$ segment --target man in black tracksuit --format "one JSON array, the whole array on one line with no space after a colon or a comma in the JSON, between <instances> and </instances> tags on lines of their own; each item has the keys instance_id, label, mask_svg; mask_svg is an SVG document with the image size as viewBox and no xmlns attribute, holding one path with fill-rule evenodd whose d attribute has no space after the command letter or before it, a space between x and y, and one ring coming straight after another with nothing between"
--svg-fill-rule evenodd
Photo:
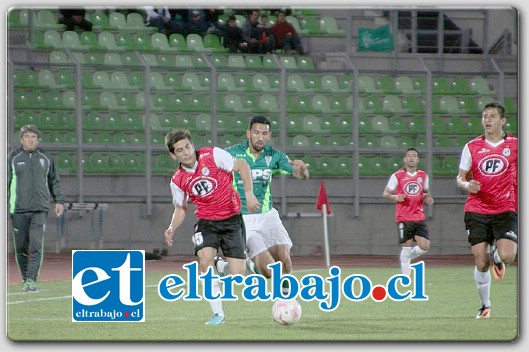
<instances>
[{"instance_id":1,"label":"man in black tracksuit","mask_svg":"<svg viewBox=\"0 0 529 352\"><path fill-rule=\"evenodd\" d=\"M23 281L23 291L37 291L36 283L43 257L43 242L45 222L49 208L50 194L55 204L55 212L57 216L62 216L64 209L64 198L61 191L60 178L52 158L45 150L38 148L39 140L39 131L35 125L24 125L20 131L21 146L10 153L8 161L8 189L9 211L12 219L15 256Z\"/></svg>"}]
</instances>

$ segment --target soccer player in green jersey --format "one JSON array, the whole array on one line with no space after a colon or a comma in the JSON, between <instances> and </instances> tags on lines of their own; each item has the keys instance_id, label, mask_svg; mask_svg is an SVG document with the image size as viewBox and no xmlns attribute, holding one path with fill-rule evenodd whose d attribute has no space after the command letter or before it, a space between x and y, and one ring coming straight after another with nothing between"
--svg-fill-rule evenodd
<instances>
[{"instance_id":1,"label":"soccer player in green jersey","mask_svg":"<svg viewBox=\"0 0 529 352\"><path fill-rule=\"evenodd\" d=\"M271 272L267 265L278 261L282 263L283 273L292 273L292 264L290 256L290 250L292 242L281 220L278 212L272 205L271 183L274 174L290 174L299 179L305 180L309 179L309 172L305 163L301 160L290 160L286 154L268 145L272 135L270 122L267 117L258 115L251 118L246 134L248 139L237 145L232 146L226 149L232 156L245 160L250 166L254 193L262 207L256 212L250 215L247 209L243 185L239 176L235 174L234 183L242 202L242 211L246 230L246 245L249 251L248 255L255 265L256 272L270 278ZM219 257L216 266L220 274L228 274L228 269L225 262Z\"/></svg>"}]
</instances>

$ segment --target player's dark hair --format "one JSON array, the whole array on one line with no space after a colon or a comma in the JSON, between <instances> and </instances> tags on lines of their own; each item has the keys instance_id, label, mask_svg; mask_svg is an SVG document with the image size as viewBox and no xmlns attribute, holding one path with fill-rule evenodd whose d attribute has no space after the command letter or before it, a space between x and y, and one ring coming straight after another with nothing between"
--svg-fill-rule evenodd
<instances>
[{"instance_id":1,"label":"player's dark hair","mask_svg":"<svg viewBox=\"0 0 529 352\"><path fill-rule=\"evenodd\" d=\"M505 115L505 109L503 105L499 102L495 101L496 102L490 102L485 105L483 109L484 112L486 109L493 108L497 109L498 113L499 113L501 118L507 117Z\"/></svg>"},{"instance_id":2,"label":"player's dark hair","mask_svg":"<svg viewBox=\"0 0 529 352\"><path fill-rule=\"evenodd\" d=\"M415 151L417 154L418 156L419 154L418 148L417 150L415 147L411 147L407 149L404 155L405 155L410 151Z\"/></svg>"},{"instance_id":3,"label":"player's dark hair","mask_svg":"<svg viewBox=\"0 0 529 352\"><path fill-rule=\"evenodd\" d=\"M165 143L170 153L174 154L174 144L181 140L185 139L187 138L191 143L192 141L191 134L189 130L185 129L175 129L165 135Z\"/></svg>"},{"instance_id":4,"label":"player's dark hair","mask_svg":"<svg viewBox=\"0 0 529 352\"><path fill-rule=\"evenodd\" d=\"M20 132L20 138L22 138L25 133L35 133L37 136L38 137L40 136L40 132L38 128L35 125L29 124L21 127Z\"/></svg>"},{"instance_id":5,"label":"player's dark hair","mask_svg":"<svg viewBox=\"0 0 529 352\"><path fill-rule=\"evenodd\" d=\"M265 124L269 126L271 132L271 123L269 119L265 116L261 115L256 115L251 118L248 126L248 130L251 130L252 126L256 123L261 124Z\"/></svg>"}]
</instances>

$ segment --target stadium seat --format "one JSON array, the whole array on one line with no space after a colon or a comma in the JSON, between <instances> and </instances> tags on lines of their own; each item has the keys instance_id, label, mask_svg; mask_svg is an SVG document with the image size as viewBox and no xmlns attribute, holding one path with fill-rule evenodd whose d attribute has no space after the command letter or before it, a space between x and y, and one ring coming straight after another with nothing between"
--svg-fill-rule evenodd
<instances>
[{"instance_id":1,"label":"stadium seat","mask_svg":"<svg viewBox=\"0 0 529 352\"><path fill-rule=\"evenodd\" d=\"M444 118L439 116L435 116L433 117L432 118L432 132L434 135L443 134L450 134L450 131L447 124L447 119Z\"/></svg>"},{"instance_id":2,"label":"stadium seat","mask_svg":"<svg viewBox=\"0 0 529 352\"><path fill-rule=\"evenodd\" d=\"M73 31L64 31L62 35L62 42L63 46L65 49L76 50L86 50L91 49L90 45L85 45L81 44L79 35L77 32Z\"/></svg>"},{"instance_id":3,"label":"stadium seat","mask_svg":"<svg viewBox=\"0 0 529 352\"><path fill-rule=\"evenodd\" d=\"M306 113L311 112L316 113L316 112L312 110L312 97L310 96L294 96L292 95L288 97L287 104L286 108L289 113Z\"/></svg>"},{"instance_id":4,"label":"stadium seat","mask_svg":"<svg viewBox=\"0 0 529 352\"><path fill-rule=\"evenodd\" d=\"M46 47L53 49L63 49L62 37L58 30L53 29L49 29L44 32L43 39L43 45Z\"/></svg>"},{"instance_id":5,"label":"stadium seat","mask_svg":"<svg viewBox=\"0 0 529 352\"><path fill-rule=\"evenodd\" d=\"M90 21L91 21L93 25L93 29L102 30L106 30L110 29L109 24L108 16L107 15L104 11L100 10L97 10L91 14Z\"/></svg>"},{"instance_id":6,"label":"stadium seat","mask_svg":"<svg viewBox=\"0 0 529 352\"><path fill-rule=\"evenodd\" d=\"M244 91L249 91L254 90L252 80L252 78L250 77L245 73L241 74L239 74L234 77L235 84L237 88L238 89Z\"/></svg>"},{"instance_id":7,"label":"stadium seat","mask_svg":"<svg viewBox=\"0 0 529 352\"><path fill-rule=\"evenodd\" d=\"M300 25L303 30L305 30L308 35L318 35L325 34L325 33L320 27L319 20L313 17L303 17L300 22Z\"/></svg>"},{"instance_id":8,"label":"stadium seat","mask_svg":"<svg viewBox=\"0 0 529 352\"><path fill-rule=\"evenodd\" d=\"M218 36L215 34L208 33L203 37L203 41L204 47L206 51L217 52L228 52L228 48L223 47Z\"/></svg>"},{"instance_id":9,"label":"stadium seat","mask_svg":"<svg viewBox=\"0 0 529 352\"><path fill-rule=\"evenodd\" d=\"M289 140L291 145L297 147L306 147L311 146L311 142L310 144L309 139L306 135L298 134L291 138Z\"/></svg>"},{"instance_id":10,"label":"stadium seat","mask_svg":"<svg viewBox=\"0 0 529 352\"><path fill-rule=\"evenodd\" d=\"M35 71L30 69L24 70L15 70L13 78L15 87L28 88L35 88L40 85L38 76L41 74Z\"/></svg>"},{"instance_id":11,"label":"stadium seat","mask_svg":"<svg viewBox=\"0 0 529 352\"><path fill-rule=\"evenodd\" d=\"M287 90L291 92L310 92L313 90L305 88L305 85L303 77L297 74L292 74L287 77Z\"/></svg>"},{"instance_id":12,"label":"stadium seat","mask_svg":"<svg viewBox=\"0 0 529 352\"><path fill-rule=\"evenodd\" d=\"M504 105L506 112L505 112L508 117L510 117L514 115L517 115L518 111L516 100L515 98L509 97L505 97L504 100Z\"/></svg>"},{"instance_id":13,"label":"stadium seat","mask_svg":"<svg viewBox=\"0 0 529 352\"><path fill-rule=\"evenodd\" d=\"M262 58L262 66L263 68L272 69L277 69L278 67L278 65L272 56L268 55Z\"/></svg>"},{"instance_id":14,"label":"stadium seat","mask_svg":"<svg viewBox=\"0 0 529 352\"><path fill-rule=\"evenodd\" d=\"M400 76L395 79L395 88L399 93L404 94L419 94L423 93L423 92L415 88L413 80L408 76Z\"/></svg>"},{"instance_id":15,"label":"stadium seat","mask_svg":"<svg viewBox=\"0 0 529 352\"><path fill-rule=\"evenodd\" d=\"M197 73L193 72L186 72L183 77L183 82L182 80L183 86L184 88L193 90L194 91L205 91L210 89L209 87L205 86L202 85L200 76Z\"/></svg>"},{"instance_id":16,"label":"stadium seat","mask_svg":"<svg viewBox=\"0 0 529 352\"><path fill-rule=\"evenodd\" d=\"M376 80L375 84L377 89L381 89L385 94L395 94L399 93L395 87L394 80L393 78L389 76L384 75L376 78Z\"/></svg>"},{"instance_id":17,"label":"stadium seat","mask_svg":"<svg viewBox=\"0 0 529 352\"><path fill-rule=\"evenodd\" d=\"M244 110L241 98L242 97L238 94L228 94L223 97L221 96L218 97L218 103L217 107L219 111L230 112L238 112Z\"/></svg>"},{"instance_id":18,"label":"stadium seat","mask_svg":"<svg viewBox=\"0 0 529 352\"><path fill-rule=\"evenodd\" d=\"M375 81L373 77L368 75L360 75L358 85L359 93L368 93L372 94L375 93L379 94L384 93L382 89L378 89L376 86Z\"/></svg>"},{"instance_id":19,"label":"stadium seat","mask_svg":"<svg viewBox=\"0 0 529 352\"><path fill-rule=\"evenodd\" d=\"M425 132L425 124L424 117L422 116L418 116L416 117L412 117L407 126L408 127L405 131L405 133L419 134L424 134Z\"/></svg>"},{"instance_id":20,"label":"stadium seat","mask_svg":"<svg viewBox=\"0 0 529 352\"><path fill-rule=\"evenodd\" d=\"M140 13L135 12L131 12L127 14L126 19L126 24L127 30L131 30L144 31L151 32L156 30L156 28L154 27L146 26L145 21Z\"/></svg>"},{"instance_id":21,"label":"stadium seat","mask_svg":"<svg viewBox=\"0 0 529 352\"><path fill-rule=\"evenodd\" d=\"M169 46L174 50L181 52L189 52L194 51L187 47L187 43L185 38L182 34L178 33L172 33L169 37Z\"/></svg>"},{"instance_id":22,"label":"stadium seat","mask_svg":"<svg viewBox=\"0 0 529 352\"><path fill-rule=\"evenodd\" d=\"M110 28L114 30L127 30L127 20L125 14L115 11L113 12L112 12L108 15L109 27Z\"/></svg>"},{"instance_id":23,"label":"stadium seat","mask_svg":"<svg viewBox=\"0 0 529 352\"><path fill-rule=\"evenodd\" d=\"M437 95L443 95L452 94L451 85L451 84L447 78L443 77L433 77L432 82L432 94Z\"/></svg>"},{"instance_id":24,"label":"stadium seat","mask_svg":"<svg viewBox=\"0 0 529 352\"><path fill-rule=\"evenodd\" d=\"M313 74L306 74L304 78L305 83L305 87L312 90L313 91L319 93L323 93L323 91L321 87L321 78L319 75Z\"/></svg>"},{"instance_id":25,"label":"stadium seat","mask_svg":"<svg viewBox=\"0 0 529 352\"><path fill-rule=\"evenodd\" d=\"M383 97L382 108L382 112L387 113L404 113L409 111L407 109L403 109L401 105L401 100L399 96L395 95L387 95Z\"/></svg>"},{"instance_id":26,"label":"stadium seat","mask_svg":"<svg viewBox=\"0 0 529 352\"><path fill-rule=\"evenodd\" d=\"M190 68L194 67L193 59L192 56L188 55L176 55L176 61L175 63L176 67Z\"/></svg>"},{"instance_id":27,"label":"stadium seat","mask_svg":"<svg viewBox=\"0 0 529 352\"><path fill-rule=\"evenodd\" d=\"M394 115L389 118L388 123L390 130L402 133L406 132L407 128L407 123L402 116Z\"/></svg>"},{"instance_id":28,"label":"stadium seat","mask_svg":"<svg viewBox=\"0 0 529 352\"><path fill-rule=\"evenodd\" d=\"M470 90L475 94L490 96L492 96L496 95L496 90L492 88L488 81L486 77L480 76L475 76L471 78L470 83Z\"/></svg>"},{"instance_id":29,"label":"stadium seat","mask_svg":"<svg viewBox=\"0 0 529 352\"><path fill-rule=\"evenodd\" d=\"M340 87L338 80L335 75L330 74L326 74L321 77L321 90L325 92L334 93L343 93L352 91L351 89L345 88Z\"/></svg>"},{"instance_id":30,"label":"stadium seat","mask_svg":"<svg viewBox=\"0 0 529 352\"><path fill-rule=\"evenodd\" d=\"M320 18L319 26L321 30L322 31L327 34L332 35L340 35L340 36L345 34L345 30L343 29L339 29L335 18L330 16L324 16Z\"/></svg>"},{"instance_id":31,"label":"stadium seat","mask_svg":"<svg viewBox=\"0 0 529 352\"><path fill-rule=\"evenodd\" d=\"M280 56L279 62L282 67L288 70L294 70L298 69L297 62L294 56Z\"/></svg>"},{"instance_id":32,"label":"stadium seat","mask_svg":"<svg viewBox=\"0 0 529 352\"><path fill-rule=\"evenodd\" d=\"M372 95L365 97L365 99L360 98L360 104L359 109L360 113L371 113L376 114L383 113L382 106L381 102L380 101L376 95Z\"/></svg>"},{"instance_id":33,"label":"stadium seat","mask_svg":"<svg viewBox=\"0 0 529 352\"><path fill-rule=\"evenodd\" d=\"M455 94L464 95L468 95L473 94L470 88L468 80L464 77L455 77L452 79L451 86L451 91Z\"/></svg>"},{"instance_id":34,"label":"stadium seat","mask_svg":"<svg viewBox=\"0 0 529 352\"><path fill-rule=\"evenodd\" d=\"M151 46L160 50L161 51L169 51L176 52L180 50L176 47L174 47L169 45L169 41L166 35L160 32L155 33L151 34Z\"/></svg>"},{"instance_id":35,"label":"stadium seat","mask_svg":"<svg viewBox=\"0 0 529 352\"><path fill-rule=\"evenodd\" d=\"M423 98L419 98L418 96L408 95L403 98L402 103L402 107L407 110L411 113L415 114L419 114L423 115L425 112L425 104L426 104Z\"/></svg>"},{"instance_id":36,"label":"stadium seat","mask_svg":"<svg viewBox=\"0 0 529 352\"><path fill-rule=\"evenodd\" d=\"M73 174L76 172L77 168L77 161L75 153L71 152L61 152L59 153L58 153L56 158L59 171L60 174L64 173L67 174Z\"/></svg>"},{"instance_id":37,"label":"stadium seat","mask_svg":"<svg viewBox=\"0 0 529 352\"><path fill-rule=\"evenodd\" d=\"M450 147L454 146L453 140L449 137L443 136L445 137L435 137L433 140L433 146L436 147L444 148L445 147Z\"/></svg>"},{"instance_id":38,"label":"stadium seat","mask_svg":"<svg viewBox=\"0 0 529 352\"><path fill-rule=\"evenodd\" d=\"M125 48L123 47L118 46L115 40L114 35L112 32L108 31L103 31L99 33L98 38L98 42L99 46L105 50L110 51L118 51L125 50Z\"/></svg>"},{"instance_id":39,"label":"stadium seat","mask_svg":"<svg viewBox=\"0 0 529 352\"><path fill-rule=\"evenodd\" d=\"M244 57L241 55L233 54L228 56L228 66L234 68L244 68L246 67L246 63Z\"/></svg>"},{"instance_id":40,"label":"stadium seat","mask_svg":"<svg viewBox=\"0 0 529 352\"><path fill-rule=\"evenodd\" d=\"M213 51L211 49L207 49L205 48L202 36L192 33L186 37L186 42L188 49L198 52L209 52Z\"/></svg>"},{"instance_id":41,"label":"stadium seat","mask_svg":"<svg viewBox=\"0 0 529 352\"><path fill-rule=\"evenodd\" d=\"M92 75L92 82L91 87L96 88L101 88L105 89L110 87L110 79L108 73L105 71L95 71Z\"/></svg>"},{"instance_id":42,"label":"stadium seat","mask_svg":"<svg viewBox=\"0 0 529 352\"><path fill-rule=\"evenodd\" d=\"M110 87L108 88L117 89L134 89L134 87L129 84L128 77L126 73L121 71L113 71L110 77Z\"/></svg>"},{"instance_id":43,"label":"stadium seat","mask_svg":"<svg viewBox=\"0 0 529 352\"><path fill-rule=\"evenodd\" d=\"M98 36L95 32L91 31L83 31L79 36L79 41L81 45L86 47L90 50L104 50L104 48L100 46L99 42L98 41Z\"/></svg>"},{"instance_id":44,"label":"stadium seat","mask_svg":"<svg viewBox=\"0 0 529 352\"><path fill-rule=\"evenodd\" d=\"M263 111L268 112L279 112L279 105L276 97L272 95L268 94L263 94L260 98L259 104L259 108Z\"/></svg>"},{"instance_id":45,"label":"stadium seat","mask_svg":"<svg viewBox=\"0 0 529 352\"><path fill-rule=\"evenodd\" d=\"M217 78L217 87L219 91L241 91L243 90L236 86L233 76L229 73L220 73L218 77Z\"/></svg>"},{"instance_id":46,"label":"stadium seat","mask_svg":"<svg viewBox=\"0 0 529 352\"><path fill-rule=\"evenodd\" d=\"M371 130L375 133L385 133L383 134L390 132L390 131L388 119L386 116L375 115L377 116L374 116L370 119L371 123Z\"/></svg>"},{"instance_id":47,"label":"stadium seat","mask_svg":"<svg viewBox=\"0 0 529 352\"><path fill-rule=\"evenodd\" d=\"M277 91L277 90L272 88L270 82L269 78L266 74L258 73L254 75L252 80L253 88L260 91L266 92L270 92Z\"/></svg>"},{"instance_id":48,"label":"stadium seat","mask_svg":"<svg viewBox=\"0 0 529 352\"><path fill-rule=\"evenodd\" d=\"M311 108L314 113L319 113L324 114L331 113L331 109L329 101L327 97L328 96L320 95L315 95L312 97Z\"/></svg>"},{"instance_id":49,"label":"stadium seat","mask_svg":"<svg viewBox=\"0 0 529 352\"><path fill-rule=\"evenodd\" d=\"M263 68L263 64L262 57L258 55L246 55L245 60L246 65L248 68L252 68L257 69Z\"/></svg>"},{"instance_id":50,"label":"stadium seat","mask_svg":"<svg viewBox=\"0 0 529 352\"><path fill-rule=\"evenodd\" d=\"M308 70L312 70L315 69L315 65L313 60L312 57L308 56L298 56L297 59L297 65L298 69Z\"/></svg>"},{"instance_id":51,"label":"stadium seat","mask_svg":"<svg viewBox=\"0 0 529 352\"><path fill-rule=\"evenodd\" d=\"M174 90L182 90L184 89L182 81L184 75L180 72L170 72L165 74L165 83L167 87L169 87Z\"/></svg>"},{"instance_id":52,"label":"stadium seat","mask_svg":"<svg viewBox=\"0 0 529 352\"><path fill-rule=\"evenodd\" d=\"M439 105L440 111L441 113L456 114L463 114L467 112L459 107L459 103L455 96L447 95L449 96L441 96L439 100Z\"/></svg>"}]
</instances>

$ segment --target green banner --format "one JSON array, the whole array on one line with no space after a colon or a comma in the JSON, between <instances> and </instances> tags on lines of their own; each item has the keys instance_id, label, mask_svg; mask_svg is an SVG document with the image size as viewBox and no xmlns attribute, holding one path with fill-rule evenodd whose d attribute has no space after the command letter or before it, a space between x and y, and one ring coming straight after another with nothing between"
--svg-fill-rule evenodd
<instances>
[{"instance_id":1,"label":"green banner","mask_svg":"<svg viewBox=\"0 0 529 352\"><path fill-rule=\"evenodd\" d=\"M358 29L358 51L369 52L389 52L393 51L394 47L394 41L391 33L389 24L388 24L372 29L362 27Z\"/></svg>"}]
</instances>

